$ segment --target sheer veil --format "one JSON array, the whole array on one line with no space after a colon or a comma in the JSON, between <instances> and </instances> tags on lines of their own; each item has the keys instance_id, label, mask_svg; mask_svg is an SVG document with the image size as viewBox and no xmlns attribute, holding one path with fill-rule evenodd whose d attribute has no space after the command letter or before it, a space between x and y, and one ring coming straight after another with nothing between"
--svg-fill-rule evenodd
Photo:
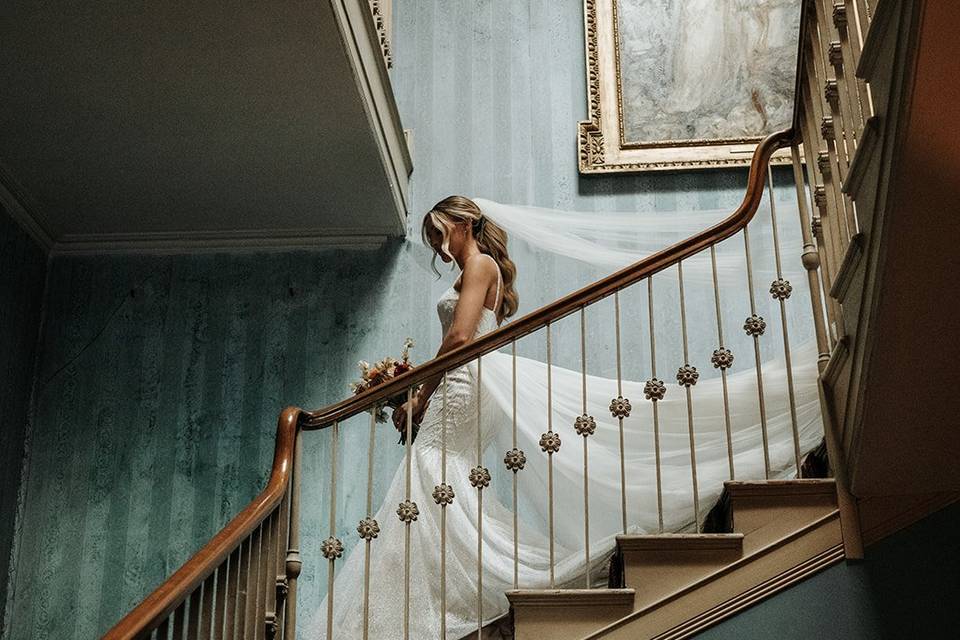
<instances>
[{"instance_id":1,"label":"sheer veil","mask_svg":"<svg viewBox=\"0 0 960 640\"><path fill-rule=\"evenodd\" d=\"M419 637L432 637L439 616L446 616L448 638L476 632L478 565L482 568L483 625L493 622L510 608L504 594L516 585L525 589L601 586L619 533L687 532L709 512L732 473L739 480L786 477L795 473L795 433L801 454L813 448L821 438L816 359L796 221L784 196L775 242L770 198L749 226L749 240L743 233L683 262L683 299L688 331L680 331L680 269L671 267L602 301L550 325L549 361L545 331L538 331L447 374L440 394L434 396L415 444L406 452L406 466L397 467L377 515L384 541L371 556L373 619L378 629L394 629L407 610ZM476 199L484 215L507 231L511 256L516 263L522 304L531 309L711 226L729 213L715 210L663 213L582 213L503 204ZM364 554L355 546L337 577L335 624L340 637L361 637ZM437 589L440 522L446 522L447 596L444 610ZM782 317L780 303L767 294L768 283L781 275L795 286ZM442 511L430 502L443 470L457 498ZM420 503L418 526L409 528L394 516L397 503L411 499ZM419 234L409 234L408 256L425 268L432 251L420 244ZM735 357L724 377L711 364L711 356L721 342ZM696 366L701 376L689 392L676 382L676 371L684 364ZM766 317L767 329L757 341L743 330L744 319L754 313ZM450 287L439 299L441 326L450 321L458 294ZM666 384L666 396L655 404L644 397L644 384L654 376ZM470 487L468 479L479 462L493 476L482 494ZM611 400L622 394L633 406L621 425L610 411ZM526 463L516 475L505 467L506 452L522 449ZM584 439L573 427L584 411L595 419L595 431ZM549 459L539 442L550 428L562 443ZM321 603L309 628L323 629L327 607ZM399 581L404 574L415 580L408 605ZM497 322L488 313L477 328L477 335L494 330ZM477 545L479 512L482 516L482 543ZM407 552L397 541L404 530Z\"/></svg>"},{"instance_id":2,"label":"sheer veil","mask_svg":"<svg viewBox=\"0 0 960 640\"><path fill-rule=\"evenodd\" d=\"M700 518L712 507L730 473L727 426L736 479L765 478L763 442L766 430L771 478L794 474L794 427L799 435L801 455L816 446L822 435L817 384L816 352L807 306L797 307L809 295L800 259L801 236L787 198L780 199L779 247L773 242L769 193L749 229L755 304L751 305L742 233L716 248L718 292L714 292L712 263L709 250L684 262L683 270L690 358L701 374L691 393ZM660 530L659 499L665 531L689 530L694 521L690 438L686 394L674 378L682 359L676 267L653 276L655 302L651 313L646 282L621 292L624 357L622 391L634 406L623 427L628 529L641 533ZM575 552L583 547L583 445L572 424L581 413L585 379L587 412L597 420L597 432L589 438L590 526L595 548L612 547L614 535L621 530L620 428L608 409L619 388L612 362L615 320L611 303L589 306L588 358L608 361L605 367L594 361L584 379L580 360L578 319L574 316L555 327L552 378L552 425L565 444L554 458L554 486L557 503L556 539L575 565L584 559ZM506 204L476 198L484 215L507 231L512 247L524 242L531 253L549 252L610 273L721 221L730 211L711 210L646 213L576 212ZM513 358L508 347L483 357L484 420L499 420L485 463L506 476L497 485L504 503L510 503L509 477L503 469L502 456L514 446ZM547 430L548 392L543 342L534 337L516 359L517 385L516 445L530 458L540 457L539 436ZM546 531L546 464L530 464L519 483L522 522L535 530ZM644 382L652 376L648 317L655 318L657 375L667 386L666 397L658 403L659 455L655 447L652 403L644 398ZM766 288L776 276L776 251L786 257L781 275L795 287L784 319ZM724 345L736 355L725 384L709 359L718 345L717 308L724 331ZM767 330L758 349L741 328L753 305L766 318ZM561 563L557 581L579 579L573 563L565 573ZM788 384L785 342L790 345L792 384ZM657 493L657 458L659 457L661 491Z\"/></svg>"}]
</instances>

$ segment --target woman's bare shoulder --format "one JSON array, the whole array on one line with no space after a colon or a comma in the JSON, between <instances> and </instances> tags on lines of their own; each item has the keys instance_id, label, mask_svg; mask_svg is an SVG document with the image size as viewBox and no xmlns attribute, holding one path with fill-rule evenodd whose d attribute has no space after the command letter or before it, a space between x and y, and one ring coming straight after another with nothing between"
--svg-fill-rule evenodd
<instances>
[{"instance_id":1,"label":"woman's bare shoulder","mask_svg":"<svg viewBox=\"0 0 960 640\"><path fill-rule=\"evenodd\" d=\"M464 265L463 274L463 282L469 281L476 284L483 285L488 285L496 281L497 275L499 268L494 260L489 256L485 254L479 254L468 259Z\"/></svg>"},{"instance_id":2,"label":"woman's bare shoulder","mask_svg":"<svg viewBox=\"0 0 960 640\"><path fill-rule=\"evenodd\" d=\"M464 282L470 282L472 286L478 285L482 286L495 281L497 274L499 268L491 256L482 253L473 256L464 263L463 269L460 275L454 283L455 290L460 291Z\"/></svg>"},{"instance_id":3,"label":"woman's bare shoulder","mask_svg":"<svg viewBox=\"0 0 960 640\"><path fill-rule=\"evenodd\" d=\"M464 274L476 275L482 277L495 277L499 268L495 260L488 254L480 253L471 257L465 262L463 270Z\"/></svg>"}]
</instances>

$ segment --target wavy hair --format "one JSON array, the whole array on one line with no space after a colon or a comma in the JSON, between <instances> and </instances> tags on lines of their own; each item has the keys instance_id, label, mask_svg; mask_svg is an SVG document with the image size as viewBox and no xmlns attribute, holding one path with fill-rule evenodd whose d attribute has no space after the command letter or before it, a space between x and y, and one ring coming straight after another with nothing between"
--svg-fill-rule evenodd
<instances>
[{"instance_id":1,"label":"wavy hair","mask_svg":"<svg viewBox=\"0 0 960 640\"><path fill-rule=\"evenodd\" d=\"M430 245L426 234L431 226L437 228L443 236L441 251L452 259L453 257L449 252L449 238L454 225L461 222L470 222L474 237L481 252L491 256L498 265L503 283L503 294L500 305L496 312L499 321L514 315L518 309L519 297L514 285L516 280L517 270L514 262L510 259L507 248L507 234L503 229L484 216L478 205L468 198L455 195L441 200L424 216L421 230L424 243ZM439 275L435 262L437 254L435 252L432 264L433 270Z\"/></svg>"}]
</instances>

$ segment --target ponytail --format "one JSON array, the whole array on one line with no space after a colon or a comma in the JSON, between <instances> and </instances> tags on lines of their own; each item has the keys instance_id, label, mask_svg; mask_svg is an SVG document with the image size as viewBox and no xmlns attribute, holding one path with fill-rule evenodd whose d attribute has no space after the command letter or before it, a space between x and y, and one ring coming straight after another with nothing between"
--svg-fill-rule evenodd
<instances>
[{"instance_id":1,"label":"ponytail","mask_svg":"<svg viewBox=\"0 0 960 640\"><path fill-rule=\"evenodd\" d=\"M481 216L475 226L474 236L482 252L491 256L499 266L503 282L503 299L497 315L499 320L513 316L518 309L519 297L514 287L517 273L515 263L510 259L507 249L507 234L503 229L490 220Z\"/></svg>"}]
</instances>

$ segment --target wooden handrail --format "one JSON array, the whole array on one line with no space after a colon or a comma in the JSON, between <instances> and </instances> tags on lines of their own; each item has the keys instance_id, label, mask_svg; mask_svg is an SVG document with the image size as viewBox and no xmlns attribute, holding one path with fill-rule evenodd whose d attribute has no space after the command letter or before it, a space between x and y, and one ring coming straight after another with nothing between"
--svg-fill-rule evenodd
<instances>
[{"instance_id":1,"label":"wooden handrail","mask_svg":"<svg viewBox=\"0 0 960 640\"><path fill-rule=\"evenodd\" d=\"M796 57L796 73L794 87L794 105L791 123L791 127L795 136L795 142L799 143L802 136L802 95L804 81L803 70L806 63L805 45L809 34L809 11L814 10L808 2L803 2L801 8L799 35Z\"/></svg>"},{"instance_id":2,"label":"wooden handrail","mask_svg":"<svg viewBox=\"0 0 960 640\"><path fill-rule=\"evenodd\" d=\"M421 365L389 382L325 408L301 414L301 427L307 430L322 428L362 412L378 402L405 392L409 387L474 360L484 354L504 346L611 294L657 273L733 235L745 227L757 210L761 201L766 178L766 168L772 156L778 149L789 146L795 141L795 129L789 128L769 135L760 142L753 156L749 172L747 190L739 207L727 218L702 232L651 255L613 274L572 293L474 341Z\"/></svg>"},{"instance_id":3,"label":"wooden handrail","mask_svg":"<svg viewBox=\"0 0 960 640\"><path fill-rule=\"evenodd\" d=\"M779 149L795 142L795 134L792 128L771 134L760 142L752 158L746 192L740 205L729 217L698 234L673 245L535 311L470 343L423 364L390 382L317 411L307 412L295 407L286 408L279 416L274 457L270 478L264 490L191 558L103 636L105 640L133 640L154 629L236 549L276 507L286 491L292 470L296 429L319 429L367 410L371 406L431 377L460 366L533 332L613 293L653 275L737 233L750 222L761 202L766 178L766 168L773 154Z\"/></svg>"},{"instance_id":4,"label":"wooden handrail","mask_svg":"<svg viewBox=\"0 0 960 640\"><path fill-rule=\"evenodd\" d=\"M152 630L171 614L182 601L225 560L230 553L271 513L281 500L287 488L293 464L294 445L300 408L288 407L281 412L278 423L272 471L266 486L260 494L171 576L103 636L104 640L133 640Z\"/></svg>"}]
</instances>

